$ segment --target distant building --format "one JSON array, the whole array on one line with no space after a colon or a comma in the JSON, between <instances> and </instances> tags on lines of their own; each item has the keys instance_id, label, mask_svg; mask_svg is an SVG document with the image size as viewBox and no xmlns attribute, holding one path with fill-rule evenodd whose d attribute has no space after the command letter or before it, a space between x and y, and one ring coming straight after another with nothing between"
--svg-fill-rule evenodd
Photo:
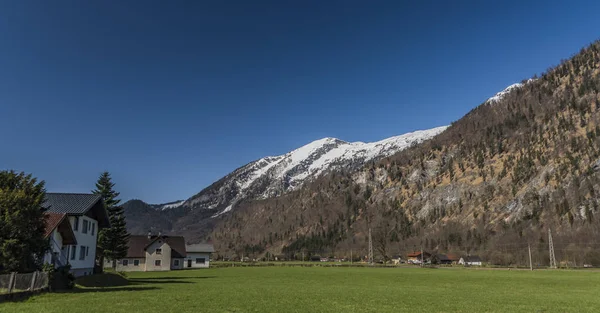
<instances>
[{"instance_id":1,"label":"distant building","mask_svg":"<svg viewBox=\"0 0 600 313\"><path fill-rule=\"evenodd\" d=\"M447 253L446 256L451 262L451 264L458 264L459 260L460 260L460 256L456 254L451 253Z\"/></svg>"},{"instance_id":2,"label":"distant building","mask_svg":"<svg viewBox=\"0 0 600 313\"><path fill-rule=\"evenodd\" d=\"M401 264L402 260L400 255L396 255L392 256L391 260L392 264L396 265Z\"/></svg>"},{"instance_id":3,"label":"distant building","mask_svg":"<svg viewBox=\"0 0 600 313\"><path fill-rule=\"evenodd\" d=\"M213 245L208 243L198 243L200 244L186 245L186 255L185 261L184 268L208 268L210 265L210 260L211 254L215 252Z\"/></svg>"},{"instance_id":4,"label":"distant building","mask_svg":"<svg viewBox=\"0 0 600 313\"><path fill-rule=\"evenodd\" d=\"M187 256L184 237L180 236L150 235L132 235L129 237L127 257L117 260L116 271L163 271L183 269L185 260ZM106 259L103 267L108 268L112 267L112 261Z\"/></svg>"},{"instance_id":5,"label":"distant building","mask_svg":"<svg viewBox=\"0 0 600 313\"><path fill-rule=\"evenodd\" d=\"M431 254L427 252L416 251L408 254L407 255L407 262L413 264L429 263L431 259Z\"/></svg>"},{"instance_id":6,"label":"distant building","mask_svg":"<svg viewBox=\"0 0 600 313\"><path fill-rule=\"evenodd\" d=\"M439 264L452 264L452 260L445 254L436 254L436 258L437 258Z\"/></svg>"},{"instance_id":7,"label":"distant building","mask_svg":"<svg viewBox=\"0 0 600 313\"><path fill-rule=\"evenodd\" d=\"M478 256L464 256L466 257L461 257L458 263L458 264L462 265L475 266L480 266L482 265L482 261L480 257Z\"/></svg>"}]
</instances>

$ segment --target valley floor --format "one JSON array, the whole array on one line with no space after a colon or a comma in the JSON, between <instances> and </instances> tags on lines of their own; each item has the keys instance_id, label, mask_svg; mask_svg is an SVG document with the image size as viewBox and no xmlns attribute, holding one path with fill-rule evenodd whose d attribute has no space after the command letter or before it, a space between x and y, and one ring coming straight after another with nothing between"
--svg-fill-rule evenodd
<instances>
[{"instance_id":1,"label":"valley floor","mask_svg":"<svg viewBox=\"0 0 600 313\"><path fill-rule=\"evenodd\" d=\"M597 312L600 307L600 272L568 270L511 271L500 270L399 268L331 268L309 267L238 267L164 272L128 273L128 280L114 274L86 277L74 292L48 293L32 297L22 302L0 303L0 312L248 312ZM113 287L93 287L108 285Z\"/></svg>"}]
</instances>

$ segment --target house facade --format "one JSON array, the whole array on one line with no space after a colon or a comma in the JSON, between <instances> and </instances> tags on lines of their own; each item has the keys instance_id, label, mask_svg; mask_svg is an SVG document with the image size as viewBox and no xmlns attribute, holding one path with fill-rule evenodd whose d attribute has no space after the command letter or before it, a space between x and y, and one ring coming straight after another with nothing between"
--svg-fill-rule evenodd
<instances>
[{"instance_id":1,"label":"house facade","mask_svg":"<svg viewBox=\"0 0 600 313\"><path fill-rule=\"evenodd\" d=\"M116 261L116 271L163 271L183 269L186 256L185 241L183 237L179 236L151 235L130 235L128 245L128 252L126 257ZM104 268L112 268L112 261L105 259Z\"/></svg>"},{"instance_id":2,"label":"house facade","mask_svg":"<svg viewBox=\"0 0 600 313\"><path fill-rule=\"evenodd\" d=\"M210 259L211 255L214 251L214 248L212 244L204 243L199 243L201 244L186 245L186 252L187 254L184 265L185 268L209 268L210 264Z\"/></svg>"},{"instance_id":3,"label":"house facade","mask_svg":"<svg viewBox=\"0 0 600 313\"><path fill-rule=\"evenodd\" d=\"M61 252L55 258L57 261L54 265L63 265L63 261L71 266L71 272L76 276L90 275L94 272L97 244L99 230L110 226L109 218L100 195L92 194L57 193L47 193L43 206L48 214L58 214L63 216L61 221L53 231L49 239L51 243L52 253L49 257L51 262L54 252ZM64 221L65 219L70 224L74 239L66 238L65 235L67 233Z\"/></svg>"}]
</instances>

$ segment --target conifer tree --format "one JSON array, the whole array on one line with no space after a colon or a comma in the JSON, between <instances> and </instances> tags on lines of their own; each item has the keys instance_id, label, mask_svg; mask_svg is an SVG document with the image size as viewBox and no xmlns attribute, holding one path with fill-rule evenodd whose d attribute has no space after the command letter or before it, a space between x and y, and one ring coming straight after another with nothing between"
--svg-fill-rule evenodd
<instances>
[{"instance_id":1,"label":"conifer tree","mask_svg":"<svg viewBox=\"0 0 600 313\"><path fill-rule=\"evenodd\" d=\"M42 207L45 197L44 181L37 182L37 179L23 173L17 173L13 171L0 171L0 273L13 272L28 272L41 269L43 256L49 247L48 242L44 237L45 231L45 217Z\"/></svg>"},{"instance_id":2,"label":"conifer tree","mask_svg":"<svg viewBox=\"0 0 600 313\"><path fill-rule=\"evenodd\" d=\"M112 267L116 270L116 260L124 258L127 255L129 234L127 233L126 224L124 213L124 209L118 205L120 201L117 197L121 194L113 189L115 185L112 181L110 173L105 171L100 176L96 184L96 189L91 192L101 195L106 209L108 213L111 227L103 229L99 232L98 245L98 250L99 264L102 264L104 257L112 262Z\"/></svg>"}]
</instances>

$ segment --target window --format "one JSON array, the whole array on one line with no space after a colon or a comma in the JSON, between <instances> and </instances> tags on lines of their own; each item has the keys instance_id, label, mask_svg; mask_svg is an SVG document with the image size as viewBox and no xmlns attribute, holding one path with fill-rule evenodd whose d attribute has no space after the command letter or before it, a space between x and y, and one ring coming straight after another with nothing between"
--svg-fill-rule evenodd
<instances>
[{"instance_id":1,"label":"window","mask_svg":"<svg viewBox=\"0 0 600 313\"><path fill-rule=\"evenodd\" d=\"M76 216L74 218L74 231L77 231L78 229L79 222L79 218L80 217Z\"/></svg>"},{"instance_id":2,"label":"window","mask_svg":"<svg viewBox=\"0 0 600 313\"><path fill-rule=\"evenodd\" d=\"M95 223L91 222L90 221L91 225L91 234L92 236L95 235Z\"/></svg>"},{"instance_id":3,"label":"window","mask_svg":"<svg viewBox=\"0 0 600 313\"><path fill-rule=\"evenodd\" d=\"M122 265L124 266L128 266L129 260L125 259L122 261Z\"/></svg>"},{"instance_id":4,"label":"window","mask_svg":"<svg viewBox=\"0 0 600 313\"><path fill-rule=\"evenodd\" d=\"M76 250L77 246L76 245L72 245L74 246L71 246L71 260L75 260L76 254Z\"/></svg>"},{"instance_id":5,"label":"window","mask_svg":"<svg viewBox=\"0 0 600 313\"><path fill-rule=\"evenodd\" d=\"M155 251L157 255L161 255L162 253L162 249L158 248L155 250Z\"/></svg>"},{"instance_id":6,"label":"window","mask_svg":"<svg viewBox=\"0 0 600 313\"><path fill-rule=\"evenodd\" d=\"M133 265L135 266L139 266L139 263L140 261L136 259L136 260L133 261Z\"/></svg>"},{"instance_id":7,"label":"window","mask_svg":"<svg viewBox=\"0 0 600 313\"><path fill-rule=\"evenodd\" d=\"M205 258L196 258L196 264L205 264Z\"/></svg>"},{"instance_id":8,"label":"window","mask_svg":"<svg viewBox=\"0 0 600 313\"><path fill-rule=\"evenodd\" d=\"M88 222L87 220L83 220L83 224L82 231L83 234L87 234L88 228Z\"/></svg>"},{"instance_id":9,"label":"window","mask_svg":"<svg viewBox=\"0 0 600 313\"><path fill-rule=\"evenodd\" d=\"M174 259L174 266L177 266L178 268L180 260L176 259L175 261Z\"/></svg>"},{"instance_id":10,"label":"window","mask_svg":"<svg viewBox=\"0 0 600 313\"><path fill-rule=\"evenodd\" d=\"M89 254L89 246L87 246L86 249L86 258Z\"/></svg>"},{"instance_id":11,"label":"window","mask_svg":"<svg viewBox=\"0 0 600 313\"><path fill-rule=\"evenodd\" d=\"M79 260L83 260L85 259L86 251L86 246L82 246L81 245L80 250Z\"/></svg>"},{"instance_id":12,"label":"window","mask_svg":"<svg viewBox=\"0 0 600 313\"><path fill-rule=\"evenodd\" d=\"M155 266L161 266L161 260L155 260Z\"/></svg>"}]
</instances>

